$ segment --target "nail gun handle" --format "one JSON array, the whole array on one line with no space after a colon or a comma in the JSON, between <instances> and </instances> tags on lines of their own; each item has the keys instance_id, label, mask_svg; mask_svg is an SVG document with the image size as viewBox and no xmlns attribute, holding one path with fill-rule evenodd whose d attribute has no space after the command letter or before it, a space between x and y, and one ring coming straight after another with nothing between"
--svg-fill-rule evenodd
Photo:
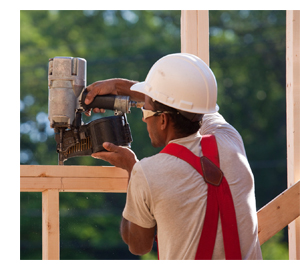
<instances>
[{"instance_id":1,"label":"nail gun handle","mask_svg":"<svg viewBox=\"0 0 300 270\"><path fill-rule=\"evenodd\" d=\"M86 88L82 94L81 101L81 105L84 109L85 110L97 108L101 109L105 109L114 110L115 98L117 97L114 95L99 95L95 97L93 101L89 104L85 104L85 101L88 91L87 92Z\"/></svg>"}]
</instances>

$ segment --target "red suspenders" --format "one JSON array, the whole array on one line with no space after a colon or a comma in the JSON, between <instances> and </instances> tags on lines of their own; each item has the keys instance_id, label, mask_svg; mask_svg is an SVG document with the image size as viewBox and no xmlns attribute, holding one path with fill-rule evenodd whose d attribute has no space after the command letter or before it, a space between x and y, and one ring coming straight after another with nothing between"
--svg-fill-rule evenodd
<instances>
[{"instance_id":1,"label":"red suspenders","mask_svg":"<svg viewBox=\"0 0 300 270\"><path fill-rule=\"evenodd\" d=\"M232 197L228 183L220 168L217 144L214 135L207 135L202 137L201 144L203 156L201 158L195 155L189 150L186 147L173 143L168 144L160 153L164 153L173 155L187 162L199 172L203 177L208 186L207 195L207 205L204 223L195 259L198 260L208 260L212 259L217 231L219 212L220 214L222 228L225 256L227 260L236 260L241 259L241 255L237 224L234 206Z\"/></svg>"}]
</instances>

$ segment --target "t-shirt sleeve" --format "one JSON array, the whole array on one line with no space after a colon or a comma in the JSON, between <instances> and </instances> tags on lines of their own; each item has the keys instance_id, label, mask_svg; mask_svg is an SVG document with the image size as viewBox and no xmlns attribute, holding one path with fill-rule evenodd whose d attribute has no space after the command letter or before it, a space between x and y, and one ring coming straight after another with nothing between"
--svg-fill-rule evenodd
<instances>
[{"instance_id":1,"label":"t-shirt sleeve","mask_svg":"<svg viewBox=\"0 0 300 270\"><path fill-rule=\"evenodd\" d=\"M144 228L151 228L155 226L156 222L153 215L153 205L151 197L150 190L148 183L141 166L140 162L137 162L134 166L131 175L127 191L126 203L123 212L123 217L129 221L134 223Z\"/></svg>"},{"instance_id":2,"label":"t-shirt sleeve","mask_svg":"<svg viewBox=\"0 0 300 270\"><path fill-rule=\"evenodd\" d=\"M228 127L229 126L228 124L222 116L218 113L215 113L211 114L205 114L203 118L203 122L201 127L200 130L200 134L202 135L213 134L219 130L219 129Z\"/></svg>"}]
</instances>

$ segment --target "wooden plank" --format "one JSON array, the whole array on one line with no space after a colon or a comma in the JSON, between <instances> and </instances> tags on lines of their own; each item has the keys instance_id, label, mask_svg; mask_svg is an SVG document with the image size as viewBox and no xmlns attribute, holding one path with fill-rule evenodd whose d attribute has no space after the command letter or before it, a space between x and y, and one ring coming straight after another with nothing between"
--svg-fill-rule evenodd
<instances>
[{"instance_id":1,"label":"wooden plank","mask_svg":"<svg viewBox=\"0 0 300 270\"><path fill-rule=\"evenodd\" d=\"M124 170L113 166L81 166L59 165L20 165L20 173L21 177L62 177L60 176L67 177L106 177L110 178L117 177L128 177L128 173Z\"/></svg>"},{"instance_id":2,"label":"wooden plank","mask_svg":"<svg viewBox=\"0 0 300 270\"><path fill-rule=\"evenodd\" d=\"M262 208L257 212L258 224L258 232L259 240L261 245L286 226L295 219L300 216L300 181L299 181L288 189L283 192Z\"/></svg>"},{"instance_id":3,"label":"wooden plank","mask_svg":"<svg viewBox=\"0 0 300 270\"><path fill-rule=\"evenodd\" d=\"M198 19L198 54L197 54L208 66L210 65L209 58L209 11L207 10L199 10L197 11Z\"/></svg>"},{"instance_id":4,"label":"wooden plank","mask_svg":"<svg viewBox=\"0 0 300 270\"><path fill-rule=\"evenodd\" d=\"M79 177L75 178L71 177L21 177L21 183L20 188L21 192L42 192L48 189L57 189L61 192L107 192L124 193L127 191L128 179L127 177L119 178L93 178Z\"/></svg>"},{"instance_id":5,"label":"wooden plank","mask_svg":"<svg viewBox=\"0 0 300 270\"><path fill-rule=\"evenodd\" d=\"M59 191L56 189L50 189L42 192L42 256L43 260L59 260L60 256L60 244L59 221Z\"/></svg>"},{"instance_id":6,"label":"wooden plank","mask_svg":"<svg viewBox=\"0 0 300 270\"><path fill-rule=\"evenodd\" d=\"M286 12L286 31L286 75L287 79L286 92L287 114L287 163L288 187L292 185L300 179L300 10L292 10ZM300 218L298 218L289 225L289 258L300 260Z\"/></svg>"},{"instance_id":7,"label":"wooden plank","mask_svg":"<svg viewBox=\"0 0 300 270\"><path fill-rule=\"evenodd\" d=\"M197 27L198 27L197 22L197 11L193 10L182 10L181 13L181 52L185 53L189 53L197 55L198 51L198 46L197 42L198 38Z\"/></svg>"},{"instance_id":8,"label":"wooden plank","mask_svg":"<svg viewBox=\"0 0 300 270\"><path fill-rule=\"evenodd\" d=\"M181 10L181 52L190 53L196 55L202 59L205 63L209 65L209 14L208 10Z\"/></svg>"},{"instance_id":9,"label":"wooden plank","mask_svg":"<svg viewBox=\"0 0 300 270\"><path fill-rule=\"evenodd\" d=\"M124 170L114 167L78 166L62 166L54 165L56 166L42 165L20 165L20 188L21 192L42 192L48 189L57 189L61 192L114 192L118 193L127 191L128 179L128 173Z\"/></svg>"}]
</instances>

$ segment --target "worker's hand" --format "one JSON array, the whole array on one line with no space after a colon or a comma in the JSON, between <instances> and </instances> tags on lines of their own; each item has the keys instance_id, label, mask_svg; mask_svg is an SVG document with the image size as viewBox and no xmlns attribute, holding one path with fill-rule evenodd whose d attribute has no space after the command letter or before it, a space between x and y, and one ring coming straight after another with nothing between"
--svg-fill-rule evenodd
<instances>
[{"instance_id":1,"label":"worker's hand","mask_svg":"<svg viewBox=\"0 0 300 270\"><path fill-rule=\"evenodd\" d=\"M92 154L92 157L104 160L117 167L119 167L128 171L129 175L130 176L132 169L134 165L138 160L134 152L130 149L126 147L118 146L112 143L106 142L102 146L109 152L99 152Z\"/></svg>"},{"instance_id":2,"label":"worker's hand","mask_svg":"<svg viewBox=\"0 0 300 270\"><path fill-rule=\"evenodd\" d=\"M85 101L86 104L90 104L97 95L105 95L110 94L117 95L130 96L131 100L138 101L144 101L145 97L145 95L141 93L134 91L130 91L130 87L134 84L138 82L129 80L126 79L117 78L113 79L109 79L100 81L97 81L90 85L85 88L88 92ZM96 108L92 110L95 113L101 112L101 113L105 112L105 110ZM89 117L91 113L91 110L90 110L85 113Z\"/></svg>"},{"instance_id":3,"label":"worker's hand","mask_svg":"<svg viewBox=\"0 0 300 270\"><path fill-rule=\"evenodd\" d=\"M107 79L109 80L97 81L90 85L86 87L86 89L88 92L85 101L86 104L90 104L97 95L104 95L109 94L118 95L117 90L115 86L116 82L119 79Z\"/></svg>"},{"instance_id":4,"label":"worker's hand","mask_svg":"<svg viewBox=\"0 0 300 270\"><path fill-rule=\"evenodd\" d=\"M112 94L117 95L117 91L115 87L115 84L117 79L107 79L109 80L97 81L85 88L87 89L88 93L86 97L85 102L87 105L90 104L97 95L101 95ZM95 113L104 113L105 111L104 109L94 108L93 111ZM91 114L91 109L87 111L84 113L88 116L92 115Z\"/></svg>"}]
</instances>

